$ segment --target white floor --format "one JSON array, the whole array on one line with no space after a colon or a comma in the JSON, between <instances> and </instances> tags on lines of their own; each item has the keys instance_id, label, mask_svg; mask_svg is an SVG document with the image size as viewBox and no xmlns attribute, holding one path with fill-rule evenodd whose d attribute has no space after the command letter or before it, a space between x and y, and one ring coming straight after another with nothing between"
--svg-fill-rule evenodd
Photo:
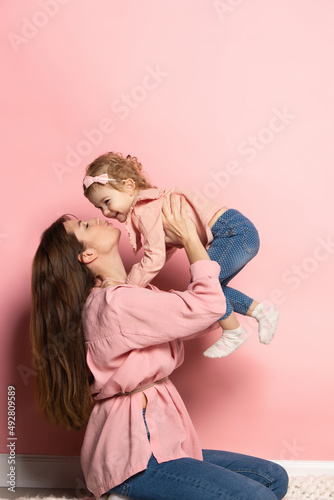
<instances>
[{"instance_id":1,"label":"white floor","mask_svg":"<svg viewBox=\"0 0 334 500\"><path fill-rule=\"evenodd\" d=\"M75 490L57 489L48 489L40 488L36 489L30 488L16 488L15 493L11 492L6 488L0 488L0 500L15 500L19 498L35 498L37 497L42 498L46 498L51 496L58 498L64 498L69 499L80 498L83 499L88 497L81 496L77 496ZM94 499L93 495L91 498Z\"/></svg>"},{"instance_id":2,"label":"white floor","mask_svg":"<svg viewBox=\"0 0 334 500\"><path fill-rule=\"evenodd\" d=\"M334 476L330 475L322 475L318 476L312 475L306 475L302 476L294 476L290 477L289 490L284 500L319 500L334 499ZM71 500L76 499L87 500L94 499L94 497L88 497L83 494L78 495L78 491L62 489L50 489L16 488L15 493L9 492L7 488L0 488L0 500L33 499L51 498L54 499L67 499Z\"/></svg>"}]
</instances>

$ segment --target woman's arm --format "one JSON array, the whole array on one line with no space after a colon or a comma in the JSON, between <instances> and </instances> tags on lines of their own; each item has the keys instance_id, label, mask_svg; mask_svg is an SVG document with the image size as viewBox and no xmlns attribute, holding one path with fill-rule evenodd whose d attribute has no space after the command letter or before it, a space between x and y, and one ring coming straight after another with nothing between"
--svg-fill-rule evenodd
<instances>
[{"instance_id":1,"label":"woman's arm","mask_svg":"<svg viewBox=\"0 0 334 500\"><path fill-rule=\"evenodd\" d=\"M165 197L163 199L162 214L164 229L167 237L175 244L182 245L185 249L190 265L199 260L211 260L200 240L194 223L187 214L185 197L181 196L180 209L178 205L178 200L175 194L172 194L170 198L170 206Z\"/></svg>"},{"instance_id":2,"label":"woman's arm","mask_svg":"<svg viewBox=\"0 0 334 500\"><path fill-rule=\"evenodd\" d=\"M163 215L164 225L167 235L171 237L175 243L184 246L190 263L191 282L186 291L180 291L172 290L168 292L138 288L119 288L116 296L112 294L115 300L111 313L115 314L123 337L129 348L140 348L165 342L200 335L213 324L226 312L225 298L219 282L220 266L215 262L211 261L199 238L194 224L187 214L185 199L181 199L181 205L175 196L172 196L170 204L164 200L163 209Z\"/></svg>"},{"instance_id":3,"label":"woman's arm","mask_svg":"<svg viewBox=\"0 0 334 500\"><path fill-rule=\"evenodd\" d=\"M121 286L116 289L108 288L104 290L105 297L99 297L106 306L104 324L109 325L106 331L106 336L115 335L117 324L120 333L129 349L138 348L160 344L174 340L187 338L201 335L225 313L226 307L225 298L218 279L220 271L218 263L208 260L198 260L190 266L191 282L185 291L170 290L169 292L146 288ZM98 301L95 306L101 315L103 308Z\"/></svg>"}]
</instances>

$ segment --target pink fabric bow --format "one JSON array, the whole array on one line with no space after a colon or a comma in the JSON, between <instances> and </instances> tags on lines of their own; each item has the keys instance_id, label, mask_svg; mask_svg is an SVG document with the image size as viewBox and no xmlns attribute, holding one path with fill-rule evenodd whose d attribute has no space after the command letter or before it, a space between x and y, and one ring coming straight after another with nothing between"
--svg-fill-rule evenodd
<instances>
[{"instance_id":1,"label":"pink fabric bow","mask_svg":"<svg viewBox=\"0 0 334 500\"><path fill-rule=\"evenodd\" d=\"M113 181L116 179L109 179L107 173L97 176L93 177L91 176L85 176L84 180L83 181L84 186L87 188L92 184L96 182L102 184L106 185L108 181Z\"/></svg>"}]
</instances>

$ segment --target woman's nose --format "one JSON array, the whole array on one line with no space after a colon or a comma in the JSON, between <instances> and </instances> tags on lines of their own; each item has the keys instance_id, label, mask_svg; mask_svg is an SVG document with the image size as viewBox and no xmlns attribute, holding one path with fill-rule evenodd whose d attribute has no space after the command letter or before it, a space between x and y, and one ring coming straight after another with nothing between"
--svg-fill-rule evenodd
<instances>
[{"instance_id":1,"label":"woman's nose","mask_svg":"<svg viewBox=\"0 0 334 500\"><path fill-rule=\"evenodd\" d=\"M100 221L98 217L91 219L88 223L91 225L99 225L100 223Z\"/></svg>"}]
</instances>

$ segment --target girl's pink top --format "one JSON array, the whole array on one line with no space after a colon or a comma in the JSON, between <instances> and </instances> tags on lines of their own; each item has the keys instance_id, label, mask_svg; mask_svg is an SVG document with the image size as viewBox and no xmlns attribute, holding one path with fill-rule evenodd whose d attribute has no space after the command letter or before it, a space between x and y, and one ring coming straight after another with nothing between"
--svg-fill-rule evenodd
<instances>
[{"instance_id":1,"label":"girl's pink top","mask_svg":"<svg viewBox=\"0 0 334 500\"><path fill-rule=\"evenodd\" d=\"M184 457L191 457L202 460L202 451L195 431L182 399L170 379L143 390L147 400L146 418L150 434L150 441L148 441L142 413L142 392L116 396L120 392L128 392L147 386L168 376L183 362L184 355L183 340L211 331L214 323L225 313L225 298L218 280L220 269L218 263L203 259L190 266L192 282L185 291L164 292L152 286L145 288L129 285L94 289L86 301L83 312L83 326L87 356L87 363L94 377L92 386L95 402L87 427L81 452L81 463L88 488L97 498L132 475L145 470L152 452L159 463Z\"/></svg>"},{"instance_id":2,"label":"girl's pink top","mask_svg":"<svg viewBox=\"0 0 334 500\"><path fill-rule=\"evenodd\" d=\"M223 207L215 202L196 195L195 193L178 188L166 190L162 190L155 188L151 188L140 191L134 200L129 212L125 223L133 249L136 253L143 245L144 249L144 254L140 262L133 266L128 276L128 283L144 287L155 277L162 268L169 257L175 252L176 248L170 245L166 247L164 230L162 220L162 201L164 196L169 197L173 193L179 195L183 195L186 201L187 211L189 215L195 224L203 245L208 246L211 242L213 238L209 225L211 218Z\"/></svg>"}]
</instances>

